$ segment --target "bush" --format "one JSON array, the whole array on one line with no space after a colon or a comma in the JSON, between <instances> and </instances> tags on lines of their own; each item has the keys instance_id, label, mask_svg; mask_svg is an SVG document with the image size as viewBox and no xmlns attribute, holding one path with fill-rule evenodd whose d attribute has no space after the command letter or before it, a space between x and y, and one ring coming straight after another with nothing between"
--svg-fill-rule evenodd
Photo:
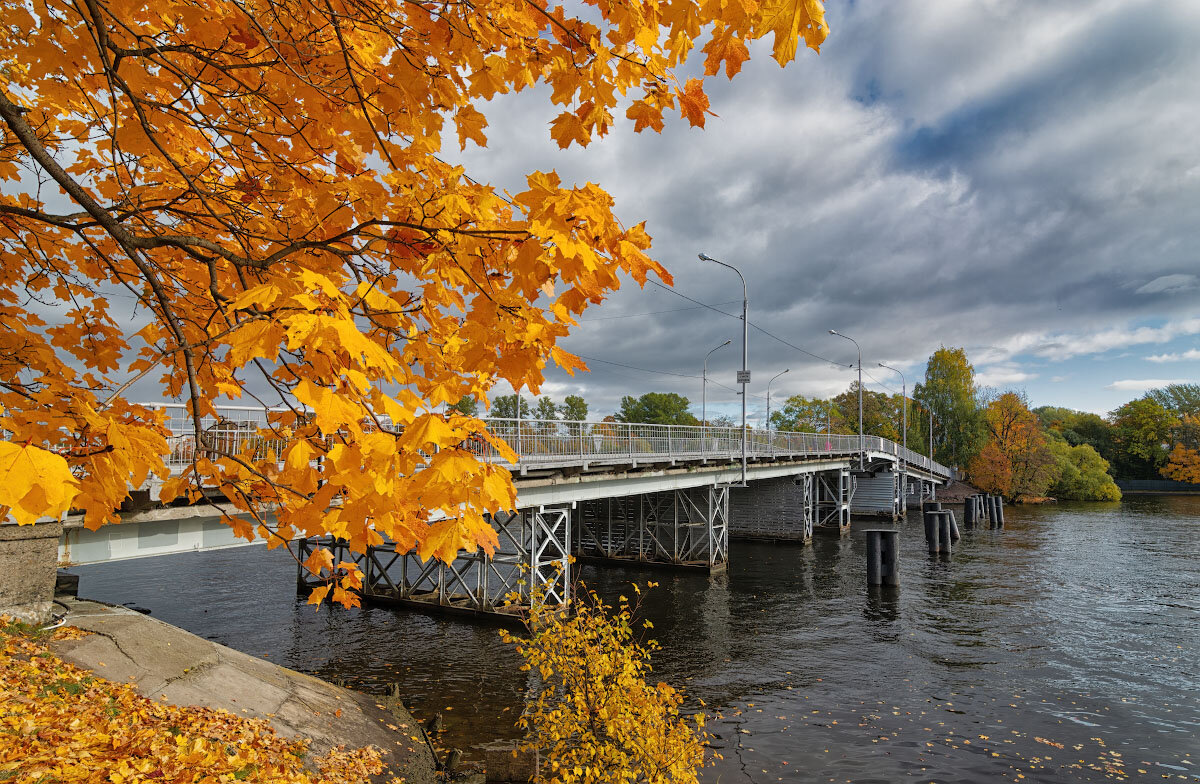
<instances>
[{"instance_id":1,"label":"bush","mask_svg":"<svg viewBox=\"0 0 1200 784\"><path fill-rule=\"evenodd\" d=\"M680 716L684 695L665 683L648 684L651 668L648 653L657 647L652 641L642 645L634 640L633 621L634 609L623 595L615 609L591 592L581 592L573 607L573 614L562 613L535 600L528 621L529 637L517 637L501 631L504 640L515 645L524 659L523 669L537 677L518 725L527 734L521 749L538 751L543 761L534 780L538 784L694 784L703 761L705 715Z\"/></svg>"}]
</instances>

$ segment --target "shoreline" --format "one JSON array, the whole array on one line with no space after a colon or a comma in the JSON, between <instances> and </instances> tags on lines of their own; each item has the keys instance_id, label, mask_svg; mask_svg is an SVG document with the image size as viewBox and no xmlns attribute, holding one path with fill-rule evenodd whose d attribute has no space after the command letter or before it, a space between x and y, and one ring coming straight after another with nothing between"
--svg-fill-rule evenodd
<instances>
[{"instance_id":1,"label":"shoreline","mask_svg":"<svg viewBox=\"0 0 1200 784\"><path fill-rule=\"evenodd\" d=\"M182 707L192 706L221 709L242 717L264 719L284 738L309 740L312 753L321 754L342 745L349 748L378 747L386 769L371 780L385 782L395 775L409 784L434 784L439 781L438 763L420 725L398 698L381 698L356 692L229 648L133 610L84 599L58 597L68 609L65 624L91 633L75 639L51 641L49 648L60 659L111 681L130 683L142 696Z\"/></svg>"}]
</instances>

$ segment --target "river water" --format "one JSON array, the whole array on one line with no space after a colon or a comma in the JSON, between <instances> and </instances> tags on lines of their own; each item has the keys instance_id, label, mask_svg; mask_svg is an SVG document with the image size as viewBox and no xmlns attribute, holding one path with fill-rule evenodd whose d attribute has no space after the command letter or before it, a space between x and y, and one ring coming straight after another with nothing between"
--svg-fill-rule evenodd
<instances>
[{"instance_id":1,"label":"river water","mask_svg":"<svg viewBox=\"0 0 1200 784\"><path fill-rule=\"evenodd\" d=\"M927 555L917 514L901 536L902 586L893 594L866 589L862 534L820 537L810 547L733 542L728 572L717 576L597 566L583 567L583 579L603 594L627 590L628 582L658 581L642 609L662 648L654 657L655 675L707 703L720 760L704 771L704 782L1051 782L1143 780L1200 781L1200 496L1134 496L1121 503L1008 508L1004 531L968 530L949 560ZM499 642L496 627L381 608L315 611L294 596L295 566L285 554L252 547L79 568L81 596L150 608L155 617L248 653L369 692L383 693L396 680L417 717L444 713L443 746L461 746L517 736L512 724L527 683L514 651Z\"/></svg>"}]
</instances>

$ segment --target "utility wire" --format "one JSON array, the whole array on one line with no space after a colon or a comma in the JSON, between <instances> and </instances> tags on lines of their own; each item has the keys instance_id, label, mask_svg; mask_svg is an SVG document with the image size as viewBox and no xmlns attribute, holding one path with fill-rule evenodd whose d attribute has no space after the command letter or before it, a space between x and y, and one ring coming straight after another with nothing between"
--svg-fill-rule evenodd
<instances>
[{"instance_id":1,"label":"utility wire","mask_svg":"<svg viewBox=\"0 0 1200 784\"><path fill-rule=\"evenodd\" d=\"M577 354L581 359L592 362L597 362L647 373L693 379L703 379L703 375L688 374L640 367L585 355ZM740 395L738 390L716 381L709 377L706 382ZM765 396L750 392L750 396L766 400Z\"/></svg>"},{"instance_id":2,"label":"utility wire","mask_svg":"<svg viewBox=\"0 0 1200 784\"><path fill-rule=\"evenodd\" d=\"M747 320L748 325L771 338L799 352L840 368L846 367L846 365L816 354L792 343L763 328L751 321ZM728 317L740 319L740 315L721 310L717 307L692 298L673 288L651 279L649 282L680 297Z\"/></svg>"},{"instance_id":3,"label":"utility wire","mask_svg":"<svg viewBox=\"0 0 1200 784\"><path fill-rule=\"evenodd\" d=\"M604 320L613 320L668 313L678 312L698 309L709 306L703 305L639 313L627 314L580 319L579 323L585 323ZM718 305L734 304L737 301L728 301L730 302L718 303Z\"/></svg>"}]
</instances>

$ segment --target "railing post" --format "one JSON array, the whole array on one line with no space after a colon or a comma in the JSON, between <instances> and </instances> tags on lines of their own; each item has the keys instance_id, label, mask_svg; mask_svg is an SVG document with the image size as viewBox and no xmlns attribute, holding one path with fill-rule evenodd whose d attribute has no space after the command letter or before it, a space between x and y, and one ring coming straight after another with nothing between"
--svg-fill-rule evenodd
<instances>
[{"instance_id":1,"label":"railing post","mask_svg":"<svg viewBox=\"0 0 1200 784\"><path fill-rule=\"evenodd\" d=\"M668 457L673 458L674 453L673 452L672 426L668 424L667 427L668 449Z\"/></svg>"}]
</instances>

